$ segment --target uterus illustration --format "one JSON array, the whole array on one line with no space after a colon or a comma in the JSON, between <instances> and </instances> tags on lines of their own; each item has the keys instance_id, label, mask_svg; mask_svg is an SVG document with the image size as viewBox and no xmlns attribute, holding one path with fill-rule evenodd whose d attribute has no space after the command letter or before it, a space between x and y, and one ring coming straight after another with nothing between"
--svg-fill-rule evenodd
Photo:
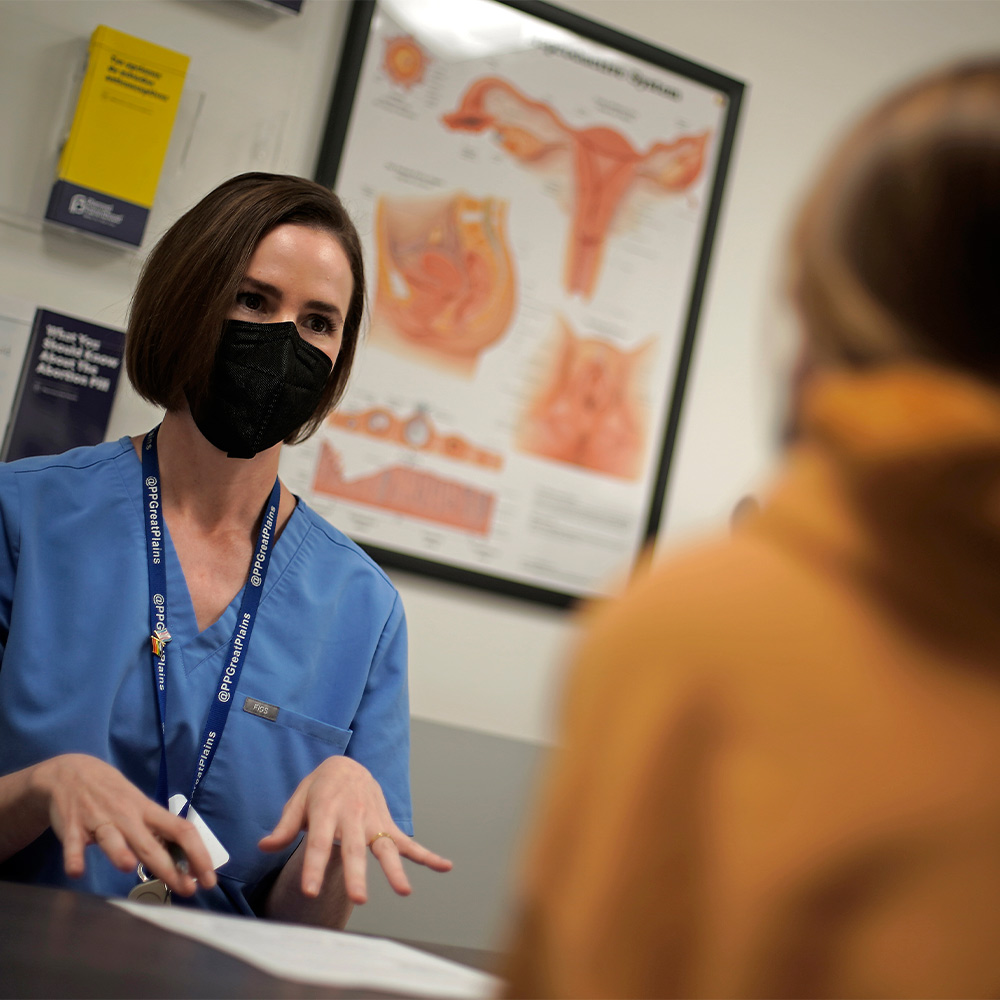
<instances>
[{"instance_id":1,"label":"uterus illustration","mask_svg":"<svg viewBox=\"0 0 1000 1000\"><path fill-rule=\"evenodd\" d=\"M653 345L651 340L629 350L596 338L578 335L563 317L558 318L548 367L525 406L516 431L515 444L520 452L572 465L614 477L635 481L641 474L648 432L648 416L641 385Z\"/></svg>"},{"instance_id":2,"label":"uterus illustration","mask_svg":"<svg viewBox=\"0 0 1000 1000\"><path fill-rule=\"evenodd\" d=\"M377 282L371 340L386 348L453 373L472 376L482 353L505 335L515 308L515 272L506 232L507 202L490 197L478 198L459 192L432 198L380 197L376 208Z\"/></svg>"},{"instance_id":3,"label":"uterus illustration","mask_svg":"<svg viewBox=\"0 0 1000 1000\"><path fill-rule=\"evenodd\" d=\"M572 217L564 270L564 285L567 292L589 300L594 294L602 264L607 237L630 193L638 189L662 195L683 193L692 186L704 170L709 131L654 143L644 152L639 152L622 133L604 126L573 129L547 104L530 99L500 77L485 77L473 83L461 98L457 109L441 118L447 128L478 134L492 129L504 150L528 169L570 177L573 186Z\"/></svg>"}]
</instances>

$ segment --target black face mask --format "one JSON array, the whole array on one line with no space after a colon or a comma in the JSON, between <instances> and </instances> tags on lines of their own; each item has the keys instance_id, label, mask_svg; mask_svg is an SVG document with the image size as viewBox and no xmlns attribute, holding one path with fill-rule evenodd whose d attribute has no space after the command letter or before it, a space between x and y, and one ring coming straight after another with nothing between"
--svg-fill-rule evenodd
<instances>
[{"instance_id":1,"label":"black face mask","mask_svg":"<svg viewBox=\"0 0 1000 1000\"><path fill-rule=\"evenodd\" d=\"M192 406L192 416L198 428L207 440L232 458L250 458L283 440L299 428L314 414L334 366L328 356L301 338L293 322L266 324L229 320L225 325L210 378L208 394L198 407Z\"/></svg>"}]
</instances>

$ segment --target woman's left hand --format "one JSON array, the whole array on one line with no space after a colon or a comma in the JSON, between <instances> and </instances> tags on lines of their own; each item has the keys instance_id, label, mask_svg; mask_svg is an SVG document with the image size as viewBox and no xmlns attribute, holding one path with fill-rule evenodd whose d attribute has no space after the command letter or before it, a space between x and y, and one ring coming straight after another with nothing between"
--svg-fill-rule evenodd
<instances>
[{"instance_id":1,"label":"woman's left hand","mask_svg":"<svg viewBox=\"0 0 1000 1000\"><path fill-rule=\"evenodd\" d=\"M369 845L394 892L408 896L411 887L402 864L402 856L440 872L451 870L452 863L422 846L399 829L390 816L381 788L366 768L352 759L333 755L303 779L285 806L281 818L272 832L260 840L259 847L266 852L286 848L302 830L306 830L301 885L303 894L314 898L319 895L335 840L339 842L347 897L359 905L367 901L366 870Z\"/></svg>"}]
</instances>

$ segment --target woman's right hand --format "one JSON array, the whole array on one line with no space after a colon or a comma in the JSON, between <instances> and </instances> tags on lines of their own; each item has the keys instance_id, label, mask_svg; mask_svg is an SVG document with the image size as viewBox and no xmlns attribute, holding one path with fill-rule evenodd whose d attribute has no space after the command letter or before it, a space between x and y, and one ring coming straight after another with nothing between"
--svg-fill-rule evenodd
<instances>
[{"instance_id":1,"label":"woman's right hand","mask_svg":"<svg viewBox=\"0 0 1000 1000\"><path fill-rule=\"evenodd\" d=\"M70 877L79 878L85 869L84 850L89 844L97 844L116 868L122 871L135 870L140 861L150 877L161 878L172 891L184 896L191 896L199 885L208 889L216 884L216 877L208 853L194 825L153 802L111 765L86 754L63 754L31 767L28 785L34 796L40 796L47 811L50 826L63 845L65 870ZM188 860L189 875L179 871L165 846L165 842L175 843L183 850Z\"/></svg>"}]
</instances>

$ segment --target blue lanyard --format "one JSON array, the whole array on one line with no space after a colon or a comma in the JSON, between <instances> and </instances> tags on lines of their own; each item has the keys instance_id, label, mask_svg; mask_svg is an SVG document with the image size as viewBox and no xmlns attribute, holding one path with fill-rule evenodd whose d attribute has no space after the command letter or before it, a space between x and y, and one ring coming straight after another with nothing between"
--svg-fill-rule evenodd
<instances>
[{"instance_id":1,"label":"blue lanyard","mask_svg":"<svg viewBox=\"0 0 1000 1000\"><path fill-rule=\"evenodd\" d=\"M185 816L197 789L208 770L220 742L249 645L269 562L280 498L280 485L277 476L264 515L250 571L229 648L203 731L201 747L191 789L180 815ZM166 808L168 803L167 758L165 729L166 709L166 649L171 637L166 625L166 612L165 527L162 517L160 479L156 443L158 426L147 434L142 447L142 469L145 498L145 521L149 586L149 612L154 680L156 690L161 754L155 799Z\"/></svg>"}]
</instances>

